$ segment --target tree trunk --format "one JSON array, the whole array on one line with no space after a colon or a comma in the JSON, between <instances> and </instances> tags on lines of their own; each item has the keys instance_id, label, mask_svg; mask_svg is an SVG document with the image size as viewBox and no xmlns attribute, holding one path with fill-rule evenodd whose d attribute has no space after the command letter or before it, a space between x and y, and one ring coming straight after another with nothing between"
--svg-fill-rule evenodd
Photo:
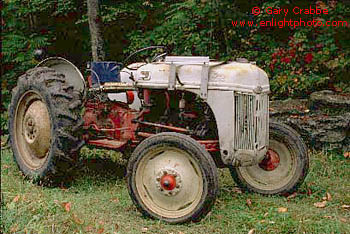
<instances>
[{"instance_id":1,"label":"tree trunk","mask_svg":"<svg viewBox=\"0 0 350 234\"><path fill-rule=\"evenodd\" d=\"M101 31L101 19L99 16L99 5L98 0L87 0L88 16L89 25L91 42L92 53L93 61L104 61L105 57L105 54L103 46L103 37Z\"/></svg>"}]
</instances>

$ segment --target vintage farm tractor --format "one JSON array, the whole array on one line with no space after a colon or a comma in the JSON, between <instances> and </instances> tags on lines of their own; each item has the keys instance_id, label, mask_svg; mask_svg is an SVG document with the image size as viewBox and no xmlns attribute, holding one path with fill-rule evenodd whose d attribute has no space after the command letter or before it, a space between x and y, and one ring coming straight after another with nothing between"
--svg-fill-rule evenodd
<instances>
[{"instance_id":1,"label":"vintage farm tractor","mask_svg":"<svg viewBox=\"0 0 350 234\"><path fill-rule=\"evenodd\" d=\"M228 62L212 61L207 57L188 57L168 56L165 52L157 55L149 62L122 64L114 62L92 62L90 67L91 73L85 80L78 68L64 58L55 57L46 59L20 77L17 86L13 91L9 114L10 140L16 162L25 176L38 181L59 181L74 166L80 149L84 144L124 152L133 151L129 160L127 170L127 181L129 193L134 203L141 212L147 216L160 219L170 223L179 223L199 220L211 210L218 192L218 181L217 168L228 167L235 182L243 188L263 194L281 194L293 192L303 181L308 171L309 159L306 147L298 133L289 127L279 123L269 122L269 81L266 73L254 64L243 59ZM137 52L151 49L159 49L159 47L150 47Z\"/></svg>"}]
</instances>

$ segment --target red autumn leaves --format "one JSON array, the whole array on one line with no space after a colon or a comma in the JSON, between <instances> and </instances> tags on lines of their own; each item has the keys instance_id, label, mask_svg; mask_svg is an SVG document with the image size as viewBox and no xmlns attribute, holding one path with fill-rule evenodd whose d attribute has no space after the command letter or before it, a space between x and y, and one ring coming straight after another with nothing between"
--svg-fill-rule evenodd
<instances>
[{"instance_id":1,"label":"red autumn leaves","mask_svg":"<svg viewBox=\"0 0 350 234\"><path fill-rule=\"evenodd\" d=\"M304 58L305 63L307 63L308 64L312 62L313 58L313 57L312 53L307 53Z\"/></svg>"},{"instance_id":2,"label":"red autumn leaves","mask_svg":"<svg viewBox=\"0 0 350 234\"><path fill-rule=\"evenodd\" d=\"M289 44L288 43L289 48L279 48L270 56L272 56L272 60L270 64L270 68L273 72L276 67L277 63L284 64L298 63L302 65L305 64L309 64L313 62L314 60L314 56L312 52L304 52L304 49L302 48L303 44L299 42L300 43L295 43L293 38L291 38ZM323 47L323 46L319 44L315 46L315 49L318 49Z\"/></svg>"}]
</instances>

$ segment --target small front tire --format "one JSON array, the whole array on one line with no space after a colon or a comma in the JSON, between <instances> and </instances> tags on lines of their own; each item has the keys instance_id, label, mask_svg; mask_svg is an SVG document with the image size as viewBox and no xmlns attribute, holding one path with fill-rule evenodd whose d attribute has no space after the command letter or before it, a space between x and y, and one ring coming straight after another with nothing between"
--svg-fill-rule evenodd
<instances>
[{"instance_id":1,"label":"small front tire","mask_svg":"<svg viewBox=\"0 0 350 234\"><path fill-rule=\"evenodd\" d=\"M127 177L129 194L137 208L146 216L162 220L171 223L182 223L190 221L198 221L204 217L211 209L214 204L218 190L218 184L217 169L213 160L207 151L198 143L193 139L186 135L175 133L160 133L145 140L139 144L133 153L128 164Z\"/></svg>"},{"instance_id":2,"label":"small front tire","mask_svg":"<svg viewBox=\"0 0 350 234\"><path fill-rule=\"evenodd\" d=\"M271 122L269 133L270 139L268 151L264 159L260 164L248 167L230 167L231 176L240 188L266 195L281 194L286 194L294 192L303 182L308 172L309 166L309 159L306 145L298 133L290 127L281 123Z\"/></svg>"}]
</instances>

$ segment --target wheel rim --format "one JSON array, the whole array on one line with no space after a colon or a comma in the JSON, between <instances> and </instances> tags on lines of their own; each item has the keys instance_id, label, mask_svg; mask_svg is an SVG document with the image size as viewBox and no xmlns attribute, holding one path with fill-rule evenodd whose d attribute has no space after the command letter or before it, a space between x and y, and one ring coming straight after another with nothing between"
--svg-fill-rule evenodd
<instances>
[{"instance_id":1,"label":"wheel rim","mask_svg":"<svg viewBox=\"0 0 350 234\"><path fill-rule=\"evenodd\" d=\"M196 208L200 201L203 193L203 177L198 163L186 152L174 147L158 147L149 151L140 161L135 174L135 184L140 198L147 208L159 216L167 218L177 218L182 217L190 213Z\"/></svg>"},{"instance_id":2,"label":"wheel rim","mask_svg":"<svg viewBox=\"0 0 350 234\"><path fill-rule=\"evenodd\" d=\"M36 170L41 168L46 161L48 152L50 147L51 137L51 124L49 112L41 96L36 91L28 91L21 97L17 106L14 123L15 135L15 144L24 163L29 169Z\"/></svg>"},{"instance_id":3,"label":"wheel rim","mask_svg":"<svg viewBox=\"0 0 350 234\"><path fill-rule=\"evenodd\" d=\"M296 157L292 150L288 149L286 145L280 142L270 139L270 144L268 152L265 157L265 158L260 164L249 167L242 167L238 168L240 174L249 185L257 189L269 191L273 190L277 190L283 187L289 183L293 177L296 171Z\"/></svg>"}]
</instances>

